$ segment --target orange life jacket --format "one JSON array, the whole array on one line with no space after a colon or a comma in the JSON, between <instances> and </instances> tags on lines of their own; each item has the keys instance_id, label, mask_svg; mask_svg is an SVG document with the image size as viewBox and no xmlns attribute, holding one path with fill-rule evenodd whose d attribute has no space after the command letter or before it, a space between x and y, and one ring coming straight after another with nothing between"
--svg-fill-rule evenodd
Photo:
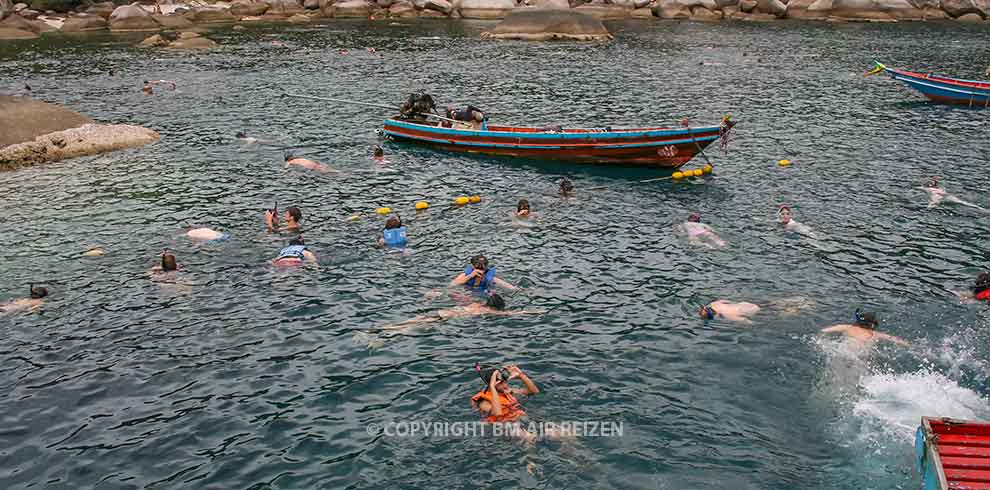
<instances>
[{"instance_id":1,"label":"orange life jacket","mask_svg":"<svg viewBox=\"0 0 990 490\"><path fill-rule=\"evenodd\" d=\"M975 295L975 299L980 300L986 301L990 301L990 289L985 289Z\"/></svg>"},{"instance_id":2,"label":"orange life jacket","mask_svg":"<svg viewBox=\"0 0 990 490\"><path fill-rule=\"evenodd\" d=\"M517 399L511 394L498 392L502 415L488 415L484 420L487 422L506 422L513 421L525 415ZM472 404L477 405L482 399L492 404L492 394L486 389L477 393L471 398Z\"/></svg>"}]
</instances>

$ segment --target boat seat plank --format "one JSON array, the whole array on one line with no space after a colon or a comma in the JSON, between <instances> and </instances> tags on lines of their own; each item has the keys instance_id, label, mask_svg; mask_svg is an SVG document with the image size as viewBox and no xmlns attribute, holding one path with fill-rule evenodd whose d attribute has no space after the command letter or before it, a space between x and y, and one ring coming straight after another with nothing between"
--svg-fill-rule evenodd
<instances>
[{"instance_id":1,"label":"boat seat plank","mask_svg":"<svg viewBox=\"0 0 990 490\"><path fill-rule=\"evenodd\" d=\"M978 470L954 469L945 468L944 472L946 479L950 481L957 481L980 482L990 484L990 471Z\"/></svg>"},{"instance_id":2,"label":"boat seat plank","mask_svg":"<svg viewBox=\"0 0 990 490\"><path fill-rule=\"evenodd\" d=\"M951 481L947 483L950 490L990 490L990 483L975 482L961 481Z\"/></svg>"},{"instance_id":3,"label":"boat seat plank","mask_svg":"<svg viewBox=\"0 0 990 490\"><path fill-rule=\"evenodd\" d=\"M958 434L943 434L938 437L938 445L945 445L972 446L986 447L990 447L990 437L985 437L976 435Z\"/></svg>"},{"instance_id":4,"label":"boat seat plank","mask_svg":"<svg viewBox=\"0 0 990 490\"><path fill-rule=\"evenodd\" d=\"M944 445L940 443L938 445L938 451L941 456L956 456L974 458L986 458L990 459L990 447L967 446L951 445Z\"/></svg>"},{"instance_id":5,"label":"boat seat plank","mask_svg":"<svg viewBox=\"0 0 990 490\"><path fill-rule=\"evenodd\" d=\"M943 468L966 469L971 469L990 470L990 458L974 458L966 457L942 456L941 460Z\"/></svg>"}]
</instances>

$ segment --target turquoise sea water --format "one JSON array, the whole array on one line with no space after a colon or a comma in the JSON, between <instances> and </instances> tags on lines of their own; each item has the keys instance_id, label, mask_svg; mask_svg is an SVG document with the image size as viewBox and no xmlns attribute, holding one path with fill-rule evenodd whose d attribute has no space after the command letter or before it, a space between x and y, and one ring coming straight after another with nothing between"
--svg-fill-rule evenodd
<instances>
[{"instance_id":1,"label":"turquoise sea water","mask_svg":"<svg viewBox=\"0 0 990 490\"><path fill-rule=\"evenodd\" d=\"M533 44L479 40L484 23L360 22L210 31L223 48L203 53L140 50L131 46L143 36L101 36L4 44L0 49L0 92L16 93L28 82L37 98L61 103L99 120L149 126L163 135L153 146L0 174L4 226L0 230L0 300L22 297L29 282L47 285L53 294L39 314L0 316L0 488L572 488L879 489L919 487L912 463L912 435L922 415L988 418L988 312L984 306L962 304L955 298L988 263L988 214L948 202L931 210L920 185L929 175L940 174L948 192L989 209L987 112L927 104L920 96L886 77L862 78L875 57L891 66L977 78L990 62L983 27L930 24L714 24L631 22L609 24L617 38L606 44ZM387 163L369 158L383 114L373 109L277 97L285 91L397 104L416 89L429 91L444 105L474 103L508 124L618 126L716 122L728 112L739 122L727 156L710 149L716 177L700 181L637 183L659 173L478 158L386 143ZM519 363L544 392L523 402L532 420L621 422L623 435L523 445L495 437L392 437L367 428L398 422L473 422L469 399L480 387L474 363ZM544 309L543 315L460 319L405 334L381 332L384 325L456 304L448 295L428 300L477 253L486 253L504 278L526 289L506 295L510 309ZM317 270L279 271L266 265L290 237L265 234L260 213L275 202L303 208L306 241L322 261ZM878 311L884 330L912 341L907 349L885 345L867 352L817 331L849 319L859 305ZM717 298L794 306L766 308L751 327L696 319L697 305ZM413 244L408 254L382 252L373 243L384 221L373 212L380 205L401 211ZM724 250L689 245L673 228L695 210L730 243ZM152 281L148 273L163 247L173 250L184 269L177 285ZM775 210L785 202L818 239L788 235L776 225ZM287 149L324 162L340 173L319 174L282 168ZM229 242L195 245L181 235L187 222L230 232ZM528 198L541 219L531 229L514 226L509 214L519 198ZM178 90L141 95L141 80L178 80ZM573 200L554 195L561 176L571 177L579 191ZM482 203L459 209L444 205L457 195L482 195ZM232 138L239 129L274 143L245 146ZM101 259L80 256L94 246L107 251ZM426 213L411 210L417 199L434 204Z\"/></svg>"}]
</instances>

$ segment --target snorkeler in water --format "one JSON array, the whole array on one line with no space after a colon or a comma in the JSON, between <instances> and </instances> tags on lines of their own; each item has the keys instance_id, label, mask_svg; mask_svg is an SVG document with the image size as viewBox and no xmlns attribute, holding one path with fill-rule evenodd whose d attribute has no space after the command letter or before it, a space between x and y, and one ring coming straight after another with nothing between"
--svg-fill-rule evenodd
<instances>
[{"instance_id":1,"label":"snorkeler in water","mask_svg":"<svg viewBox=\"0 0 990 490\"><path fill-rule=\"evenodd\" d=\"M489 267L488 259L483 255L479 255L472 258L470 265L465 268L464 272L459 274L451 281L450 285L453 286L465 285L475 293L485 293L491 291L496 285L510 290L517 290L519 288L497 277L495 267Z\"/></svg>"},{"instance_id":2,"label":"snorkeler in water","mask_svg":"<svg viewBox=\"0 0 990 490\"><path fill-rule=\"evenodd\" d=\"M229 235L206 227L187 227L186 236L195 241L202 241L206 242L215 241L222 241L229 237Z\"/></svg>"},{"instance_id":3,"label":"snorkeler in water","mask_svg":"<svg viewBox=\"0 0 990 490\"><path fill-rule=\"evenodd\" d=\"M265 211L264 220L267 228L269 232L287 232L298 233L301 229L301 222L303 219L302 211L297 207L293 206L286 209L283 216L285 226L279 226L279 219L277 207L277 201L274 207Z\"/></svg>"},{"instance_id":4,"label":"snorkeler in water","mask_svg":"<svg viewBox=\"0 0 990 490\"><path fill-rule=\"evenodd\" d=\"M317 258L306 246L302 236L300 236L290 241L288 246L282 249L277 257L272 260L273 265L280 266L299 266L305 263L316 264Z\"/></svg>"},{"instance_id":5,"label":"snorkeler in water","mask_svg":"<svg viewBox=\"0 0 990 490\"><path fill-rule=\"evenodd\" d=\"M383 160L384 158L384 151L382 147L378 145L376 145L373 152L373 158L376 160Z\"/></svg>"},{"instance_id":6,"label":"snorkeler in water","mask_svg":"<svg viewBox=\"0 0 990 490\"><path fill-rule=\"evenodd\" d=\"M968 302L990 302L990 272L982 272L977 277L970 291L955 291L955 293L959 298Z\"/></svg>"},{"instance_id":7,"label":"snorkeler in water","mask_svg":"<svg viewBox=\"0 0 990 490\"><path fill-rule=\"evenodd\" d=\"M745 302L734 303L723 300L717 300L699 308L699 316L705 320L711 320L718 319L747 324L753 323L749 318L760 311L760 307L756 304Z\"/></svg>"},{"instance_id":8,"label":"snorkeler in water","mask_svg":"<svg viewBox=\"0 0 990 490\"><path fill-rule=\"evenodd\" d=\"M572 197L574 194L574 187L571 181L567 178L563 178L560 182L559 187L559 192L560 196L565 197Z\"/></svg>"},{"instance_id":9,"label":"snorkeler in water","mask_svg":"<svg viewBox=\"0 0 990 490\"><path fill-rule=\"evenodd\" d=\"M693 213L688 217L688 221L677 226L686 234L690 242L706 246L711 248L718 247L723 247L727 245L725 241L720 238L710 226L701 222L701 215L698 213Z\"/></svg>"},{"instance_id":10,"label":"snorkeler in water","mask_svg":"<svg viewBox=\"0 0 990 490\"><path fill-rule=\"evenodd\" d=\"M47 288L30 285L29 290L30 291L29 298L22 298L13 300L0 306L0 312L6 313L10 313L28 311L37 311L44 303L44 299L49 293Z\"/></svg>"},{"instance_id":11,"label":"snorkeler in water","mask_svg":"<svg viewBox=\"0 0 990 490\"><path fill-rule=\"evenodd\" d=\"M286 154L284 158L286 167L295 166L311 170L322 173L335 172L327 166L312 160L302 157L290 154Z\"/></svg>"},{"instance_id":12,"label":"snorkeler in water","mask_svg":"<svg viewBox=\"0 0 990 490\"><path fill-rule=\"evenodd\" d=\"M386 330L401 329L408 332L410 326L431 323L441 322L456 318L485 315L502 316L510 316L545 313L538 310L505 310L506 304L503 298L497 294L491 294L484 303L474 303L449 309L441 309L431 314L421 315L399 323L383 327Z\"/></svg>"},{"instance_id":13,"label":"snorkeler in water","mask_svg":"<svg viewBox=\"0 0 990 490\"><path fill-rule=\"evenodd\" d=\"M401 218L396 215L388 218L382 233L378 240L379 246L396 247L404 247L407 243L407 236L406 227L402 225Z\"/></svg>"},{"instance_id":14,"label":"snorkeler in water","mask_svg":"<svg viewBox=\"0 0 990 490\"><path fill-rule=\"evenodd\" d=\"M525 199L520 199L517 204L517 210L515 213L515 218L531 218L531 210L529 201Z\"/></svg>"},{"instance_id":15,"label":"snorkeler in water","mask_svg":"<svg viewBox=\"0 0 990 490\"><path fill-rule=\"evenodd\" d=\"M778 210L778 217L779 221L787 231L807 236L814 236L814 232L808 226L794 220L791 208L786 205L781 205Z\"/></svg>"},{"instance_id":16,"label":"snorkeler in water","mask_svg":"<svg viewBox=\"0 0 990 490\"><path fill-rule=\"evenodd\" d=\"M840 333L865 344L871 344L878 340L883 340L892 342L899 345L908 345L908 342L898 337L877 331L878 323L875 313L871 312L863 312L858 308L854 314L854 322L851 324L840 324L825 328L821 330L824 333Z\"/></svg>"},{"instance_id":17,"label":"snorkeler in water","mask_svg":"<svg viewBox=\"0 0 990 490\"><path fill-rule=\"evenodd\" d=\"M932 176L924 185L922 189L928 192L930 201L927 208L933 208L940 204L942 201L946 201L981 210L986 212L987 210L978 205L965 201L953 195L946 192L940 185L940 177L936 176Z\"/></svg>"},{"instance_id":18,"label":"snorkeler in water","mask_svg":"<svg viewBox=\"0 0 990 490\"><path fill-rule=\"evenodd\" d=\"M254 144L260 141L256 138L247 136L244 131L239 131L235 134L235 138L239 140L245 144Z\"/></svg>"}]
</instances>

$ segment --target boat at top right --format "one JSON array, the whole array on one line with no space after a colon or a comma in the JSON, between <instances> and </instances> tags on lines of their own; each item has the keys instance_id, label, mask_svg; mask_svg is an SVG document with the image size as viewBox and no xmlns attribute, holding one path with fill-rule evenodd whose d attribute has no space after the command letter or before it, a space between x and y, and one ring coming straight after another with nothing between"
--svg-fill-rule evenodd
<instances>
[{"instance_id":1,"label":"boat at top right","mask_svg":"<svg viewBox=\"0 0 990 490\"><path fill-rule=\"evenodd\" d=\"M901 81L918 91L934 102L985 108L990 106L990 81L978 81L952 78L929 73L918 73L890 68L875 60L876 65L874 69L866 73L866 76L884 72L890 75L893 79Z\"/></svg>"}]
</instances>

